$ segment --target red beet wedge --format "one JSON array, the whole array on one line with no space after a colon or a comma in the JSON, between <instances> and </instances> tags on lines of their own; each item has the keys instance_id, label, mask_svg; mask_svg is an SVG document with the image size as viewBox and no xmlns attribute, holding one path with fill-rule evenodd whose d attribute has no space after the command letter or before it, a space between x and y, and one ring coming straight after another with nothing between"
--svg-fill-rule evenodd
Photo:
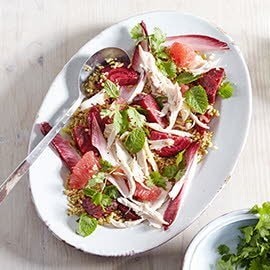
<instances>
[{"instance_id":1,"label":"red beet wedge","mask_svg":"<svg viewBox=\"0 0 270 270\"><path fill-rule=\"evenodd\" d=\"M70 145L69 141L65 139L59 134L54 137L51 143L54 148L58 153L62 160L71 171L73 168L78 162L81 158L80 156L74 148ZM45 122L44 122L40 124L40 129L44 136L45 135L52 129L50 128L52 128L49 123Z\"/></svg>"},{"instance_id":2,"label":"red beet wedge","mask_svg":"<svg viewBox=\"0 0 270 270\"><path fill-rule=\"evenodd\" d=\"M174 140L174 144L171 146L166 146L159 150L156 150L157 154L162 157L170 157L174 156L188 147L191 143L191 139L187 137L184 137L173 135L168 134L152 130L150 134L150 139L153 140L159 140L166 139L170 138L170 139Z\"/></svg>"},{"instance_id":3,"label":"red beet wedge","mask_svg":"<svg viewBox=\"0 0 270 270\"><path fill-rule=\"evenodd\" d=\"M217 92L220 86L225 74L225 72L223 68L214 68L205 73L198 81L198 85L199 84L206 90L208 97L209 102L210 104L214 104L215 102Z\"/></svg>"},{"instance_id":4,"label":"red beet wedge","mask_svg":"<svg viewBox=\"0 0 270 270\"><path fill-rule=\"evenodd\" d=\"M83 199L82 205L86 212L91 216L98 219L103 217L107 215L116 210L118 206L117 202L113 201L110 206L109 206L104 209L99 205L95 205L91 200L89 197L87 197Z\"/></svg>"},{"instance_id":5,"label":"red beet wedge","mask_svg":"<svg viewBox=\"0 0 270 270\"><path fill-rule=\"evenodd\" d=\"M108 73L108 79L113 82L118 84L119 86L123 86L134 85L138 83L139 78L139 74L131 68L121 67L117 68L115 68L111 69Z\"/></svg>"},{"instance_id":6,"label":"red beet wedge","mask_svg":"<svg viewBox=\"0 0 270 270\"><path fill-rule=\"evenodd\" d=\"M140 106L144 109L146 113L146 117L148 122L157 123L164 127L167 125L167 121L166 117L161 117L160 114L160 108L158 104L154 98L151 94L138 94L134 99L133 103Z\"/></svg>"}]
</instances>

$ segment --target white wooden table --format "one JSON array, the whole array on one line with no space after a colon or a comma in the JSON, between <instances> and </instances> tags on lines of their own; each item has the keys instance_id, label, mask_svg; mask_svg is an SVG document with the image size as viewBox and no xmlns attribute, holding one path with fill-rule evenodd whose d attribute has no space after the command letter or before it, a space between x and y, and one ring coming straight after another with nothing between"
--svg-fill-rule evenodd
<instances>
[{"instance_id":1,"label":"white wooden table","mask_svg":"<svg viewBox=\"0 0 270 270\"><path fill-rule=\"evenodd\" d=\"M187 245L198 230L212 219L230 210L248 207L270 198L270 145L270 16L270 0L206 0L202 1L192 0L187 1L181 0L59 0L0 0L0 119L1 123L0 134L0 175L3 179L26 154L29 134L34 117L50 84L65 63L83 44L109 25L129 16L151 10L174 9L199 15L213 21L230 34L242 49L250 70L253 87L253 117L248 141L233 175L228 184L208 209L190 228L170 242L154 250L138 256L122 258L104 258L85 254L72 248L57 240L47 229L37 216L31 201L27 177L15 189L8 199L0 206L0 269L66 269L128 270L139 269L181 269L181 261Z\"/></svg>"}]
</instances>

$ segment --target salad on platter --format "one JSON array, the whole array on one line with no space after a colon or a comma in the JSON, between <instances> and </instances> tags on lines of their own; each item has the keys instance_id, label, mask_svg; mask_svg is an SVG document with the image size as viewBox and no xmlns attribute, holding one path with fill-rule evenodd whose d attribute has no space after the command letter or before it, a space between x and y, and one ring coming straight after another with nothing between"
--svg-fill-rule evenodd
<instances>
[{"instance_id":1,"label":"salad on platter","mask_svg":"<svg viewBox=\"0 0 270 270\"><path fill-rule=\"evenodd\" d=\"M114 59L106 59L106 64L97 66L83 83L86 98L59 135L55 137L52 144L70 172L65 182L65 191L68 201L68 214L78 217L77 233L84 237L90 235L98 225L125 228L137 225L143 222L158 229L168 229L177 216L188 182L192 179L197 165L207 154L209 148L214 147L212 140L213 132L209 125L212 119L219 116L219 112L215 105L216 100L233 96L234 86L227 80L224 68L219 66L219 58L213 52L230 50L227 44L212 37L192 34L168 37L158 28L154 28L152 34L148 33L145 23L141 21L129 32L134 42L134 48L131 64L127 65ZM44 122L39 125L44 136L51 130L50 123Z\"/></svg>"}]
</instances>

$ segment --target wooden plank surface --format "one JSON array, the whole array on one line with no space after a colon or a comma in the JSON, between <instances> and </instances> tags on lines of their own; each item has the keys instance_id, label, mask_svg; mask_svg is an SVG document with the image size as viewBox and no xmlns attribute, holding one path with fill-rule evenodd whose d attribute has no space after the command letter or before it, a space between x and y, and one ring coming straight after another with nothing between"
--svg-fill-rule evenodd
<instances>
[{"instance_id":1,"label":"wooden plank surface","mask_svg":"<svg viewBox=\"0 0 270 270\"><path fill-rule=\"evenodd\" d=\"M0 0L0 119L1 123L0 134L0 175L3 179L26 154L29 134L34 117L50 84L67 60L86 42L103 29L118 21L135 14L153 10L177 10L192 13L206 18L214 22L231 35L243 52L250 70L253 88L253 118L247 143L232 177L228 184L204 214L181 235L157 249L135 257L119 258L105 258L84 254L58 241L46 228L37 216L31 199L26 176L0 208L0 269L38 269L94 269L98 270L151 269L181 269L181 261L187 245L198 230L212 219L230 210L248 207L256 203L269 199L270 195L270 135L270 92L269 88L270 80L269 72L270 68L270 0L206 0L202 1L192 0L137 0L18 0Z\"/></svg>"}]
</instances>

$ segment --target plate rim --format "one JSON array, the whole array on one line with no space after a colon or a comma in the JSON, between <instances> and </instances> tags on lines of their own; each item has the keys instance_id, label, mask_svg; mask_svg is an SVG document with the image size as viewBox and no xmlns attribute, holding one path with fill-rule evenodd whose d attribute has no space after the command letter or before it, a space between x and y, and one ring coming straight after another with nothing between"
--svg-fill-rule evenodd
<instances>
[{"instance_id":1,"label":"plate rim","mask_svg":"<svg viewBox=\"0 0 270 270\"><path fill-rule=\"evenodd\" d=\"M195 15L191 13L187 12L183 12L175 10L155 10L147 12L139 13L132 16L127 17L115 23L111 24L81 46L71 57L64 65L58 73L54 78L49 87L47 92L43 98L42 102L34 119L29 139L28 150L28 154L33 147L33 141L35 134L36 122L39 116L42 105L44 101L49 94L50 90L52 86L56 80L62 73L69 64L82 49L85 45L91 41L97 40L113 27L120 25L124 22L132 19L139 18L144 15L151 14L174 13L183 16L189 16L201 20L205 22L214 28L223 35L227 37L230 42L230 46L233 46L241 60L244 70L245 78L247 82L248 101L247 108L247 119L246 124L244 129L244 135L241 147L239 151L236 156L236 161L233 165L231 170L227 172L229 176L225 178L223 183L212 198L198 214L192 218L188 225L179 232L174 233L166 240L161 243L154 246L150 248L144 248L140 251L135 251L125 252L110 254L106 254L98 252L90 251L74 246L58 236L53 231L47 223L41 216L37 208L31 187L30 174L28 174L29 188L31 192L31 200L34 205L36 212L38 216L46 226L48 229L56 238L72 247L85 253L101 256L108 257L130 256L143 253L154 249L166 243L182 233L192 225L206 210L212 203L220 193L225 186L229 180L239 161L239 158L246 144L251 122L252 110L252 87L250 75L248 67L242 52L239 47L231 37L219 26L215 23L203 17Z\"/></svg>"}]
</instances>

